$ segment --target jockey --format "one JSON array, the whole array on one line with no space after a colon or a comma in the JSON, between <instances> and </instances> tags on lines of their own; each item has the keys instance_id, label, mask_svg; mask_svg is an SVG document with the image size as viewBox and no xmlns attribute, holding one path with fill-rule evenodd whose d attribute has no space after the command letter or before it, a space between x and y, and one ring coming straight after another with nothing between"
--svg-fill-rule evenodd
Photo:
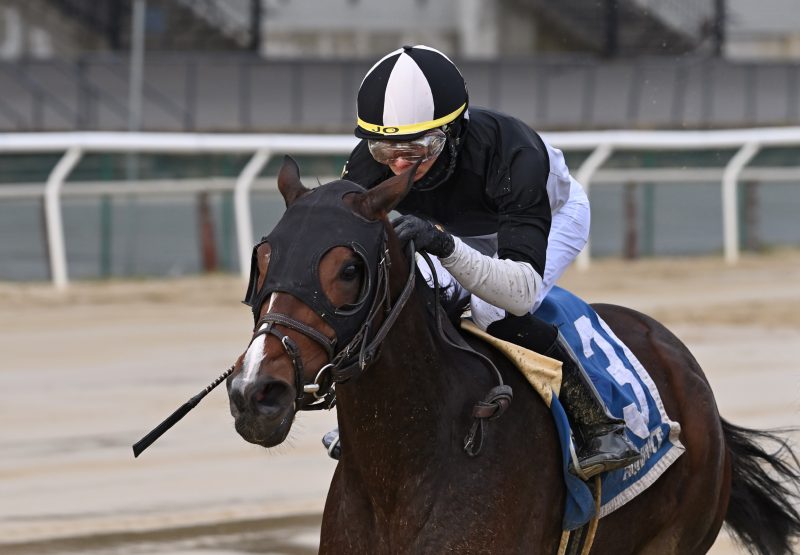
<instances>
[{"instance_id":1,"label":"jockey","mask_svg":"<svg viewBox=\"0 0 800 555\"><path fill-rule=\"evenodd\" d=\"M358 91L356 136L362 139L347 160L342 177L370 189L393 174L400 174L420 160L413 187L396 209L403 215L393 223L401 241L413 240L417 249L433 254L439 282L462 300L467 294L474 323L492 335L563 362L560 398L575 431L579 469L572 471L585 479L599 473L627 466L641 458L636 448L625 438L625 422L610 415L595 387L557 329L531 314L588 241L590 214L589 201L581 185L571 177L562 154L521 121L501 113L469 106L466 84L458 68L442 53L428 46L405 46L383 57L367 73ZM430 281L427 264L419 267Z\"/></svg>"}]
</instances>

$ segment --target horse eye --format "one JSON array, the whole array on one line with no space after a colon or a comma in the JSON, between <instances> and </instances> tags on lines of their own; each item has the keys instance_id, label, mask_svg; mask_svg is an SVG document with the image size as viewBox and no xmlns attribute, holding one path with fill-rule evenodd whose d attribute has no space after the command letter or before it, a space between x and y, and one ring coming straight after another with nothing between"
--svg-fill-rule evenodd
<instances>
[{"instance_id":1,"label":"horse eye","mask_svg":"<svg viewBox=\"0 0 800 555\"><path fill-rule=\"evenodd\" d=\"M339 279L346 281L352 281L356 279L360 276L361 270L362 265L357 262L349 262L344 265L340 271L339 275Z\"/></svg>"}]
</instances>

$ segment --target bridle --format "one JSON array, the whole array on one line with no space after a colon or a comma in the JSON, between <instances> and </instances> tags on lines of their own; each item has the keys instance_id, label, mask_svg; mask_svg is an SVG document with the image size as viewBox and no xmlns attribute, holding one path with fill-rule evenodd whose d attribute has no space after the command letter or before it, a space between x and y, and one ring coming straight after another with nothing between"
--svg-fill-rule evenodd
<instances>
[{"instance_id":1,"label":"bridle","mask_svg":"<svg viewBox=\"0 0 800 555\"><path fill-rule=\"evenodd\" d=\"M308 411L334 408L336 401L335 386L358 376L365 371L376 358L383 342L414 290L416 270L415 250L412 240L407 245L409 267L408 276L402 292L393 305L390 300L388 271L391 265L386 237L384 232L374 297L367 316L356 333L343 349L336 351L336 340L329 338L318 330L285 314L268 312L258 320L253 338L268 334L277 337L293 365L296 391L295 411ZM505 384L501 374L491 360L471 348L458 336L449 337L443 328L438 300L439 296L439 285L432 262L426 253L420 253L432 270L433 287L436 300L434 318L441 338L452 347L478 357L493 373L499 385L490 389L485 398L474 405L472 411L473 423L464 440L464 451L471 457L477 456L481 450L487 431L487 423L501 416L509 406L513 397L511 387ZM300 351L295 341L274 327L281 325L302 333L322 346L328 355L329 362L318 370L312 382L305 383L305 371ZM384 319L377 331L369 338L374 322L382 311ZM306 396L310 392L316 401L306 404ZM324 380L326 373L330 373L330 379Z\"/></svg>"},{"instance_id":2,"label":"bridle","mask_svg":"<svg viewBox=\"0 0 800 555\"><path fill-rule=\"evenodd\" d=\"M413 242L407 243L409 272L402 292L392 304L389 288L389 270L391 266L385 231L377 267L375 293L367 316L355 334L345 346L337 350L337 338L332 339L311 326L283 313L267 312L257 321L251 342L261 335L271 335L277 338L290 360L294 371L296 395L295 411L308 411L334 408L336 401L335 386L356 377L366 370L377 357L382 344L411 295L415 284L415 263ZM303 334L320 345L328 356L328 362L319 369L310 383L305 380L305 370L300 349L294 340L274 326L283 326ZM379 314L383 314L383 320L376 332L371 334ZM313 394L314 402L306 402L306 394Z\"/></svg>"},{"instance_id":3,"label":"bridle","mask_svg":"<svg viewBox=\"0 0 800 555\"><path fill-rule=\"evenodd\" d=\"M381 345L413 292L415 284L415 262L413 241L407 244L409 267L408 277L402 291L392 304L389 287L389 271L391 264L389 256L387 234L384 228L379 236L375 235L377 248L366 250L356 242L350 245L367 262L365 303L370 300L366 297L372 296L368 312L354 333L348 333L349 340L344 347L338 348L337 339L331 339L313 327L285 314L271 312L259 317L251 341L262 335L272 335L276 337L287 354L293 366L297 394L295 400L295 411L329 409L336 405L335 384L346 382L362 373L377 358ZM134 456L139 455L194 408L210 392L234 373L236 368L235 363L200 392L187 401L133 446ZM293 339L276 328L276 325L284 326L305 335L320 345L328 356L328 362L317 371L314 380L306 384L304 367L299 347ZM251 266L251 279L245 302L253 307L254 315L263 303L265 290L259 291L250 288L257 285L257 276L253 273L257 267L255 255L260 244L254 248ZM380 254L373 278L366 256L371 250ZM336 317L351 317L366 305L358 302L355 310L333 311ZM338 188L340 194L362 190L357 185L339 181L345 184L346 189ZM376 332L372 333L380 315L384 316ZM312 394L315 401L306 404L306 394ZM258 307L248 301L258 299Z\"/></svg>"},{"instance_id":4,"label":"bridle","mask_svg":"<svg viewBox=\"0 0 800 555\"><path fill-rule=\"evenodd\" d=\"M414 291L416 271L415 245L410 240L406 247L409 267L405 285L396 300L391 299L389 279L390 262L387 229L378 232L379 220L370 221L354 217L338 229L339 233L328 236L311 250L296 242L295 230L316 206L325 206L325 211L313 213L319 226L336 226L343 214L352 215L352 210L341 201L345 194L363 190L351 182L337 181L311 191L303 198L309 201L300 207L300 201L291 206L271 234L254 247L251 265L251 279L244 302L253 308L254 316L258 314L267 295L276 291L283 291L295 296L317 313L348 341L343 347L315 328L286 314L269 312L256 318L255 330L250 343L258 337L269 335L276 337L291 362L294 373L296 396L294 400L294 411L330 409L336 405L336 386L360 375L376 360L382 344ZM323 253L331 247L348 245L365 261L365 294L353 306L333 307L323 294L318 280L299 284L294 280L298 271L317 266ZM434 284L434 316L439 335L449 346L477 357L493 372L498 385L490 389L484 400L476 403L472 409L473 424L464 441L464 450L470 456L475 456L480 452L486 432L486 423L499 417L511 403L512 392L491 360L469 347L455 330L442 325L442 312L439 306L439 286L432 263L425 253L419 253L431 267ZM202 391L193 397L133 446L134 454L138 455L197 405L200 400L235 371L234 364ZM302 334L320 345L327 355L329 361L317 371L313 380L307 383L302 354L296 342L275 326L287 328ZM277 240L277 256L280 260L282 246L288 264L278 266L280 270L268 273L260 287L257 272L257 248L272 237ZM353 321L355 317L363 318L360 323ZM276 256L275 244L271 255ZM307 402L308 393L314 398Z\"/></svg>"},{"instance_id":5,"label":"bridle","mask_svg":"<svg viewBox=\"0 0 800 555\"><path fill-rule=\"evenodd\" d=\"M414 290L416 271L415 249L412 240L407 245L409 267L408 276L402 291L393 305L390 298L388 273L391 265L385 232L380 250L382 256L378 264L375 294L365 320L345 347L336 352L336 342L309 325L281 313L268 313L259 319L253 338L267 334L275 336L290 358L294 370L296 394L294 411L332 409L336 402L335 385L349 380L363 373L376 359L382 344ZM463 448L468 456L475 457L480 453L487 431L488 422L501 416L509 406L513 397L511 388L503 382L501 374L488 358L465 345L458 337L448 338L443 330L439 305L439 286L433 266L426 253L420 253L433 270L435 319L441 337L451 346L479 357L493 372L499 385L491 388L483 400L476 403L472 409L473 423L464 440ZM138 457L144 450L193 409L206 395L235 371L234 364L203 390L191 398L133 446L134 456ZM305 383L305 371L300 351L295 341L274 327L281 325L299 332L320 344L328 355L329 361L318 370L312 382ZM377 317L382 312L384 316L383 322L371 338L370 333ZM305 403L305 395L310 393L317 401ZM326 373L330 373L330 380L323 381Z\"/></svg>"}]
</instances>

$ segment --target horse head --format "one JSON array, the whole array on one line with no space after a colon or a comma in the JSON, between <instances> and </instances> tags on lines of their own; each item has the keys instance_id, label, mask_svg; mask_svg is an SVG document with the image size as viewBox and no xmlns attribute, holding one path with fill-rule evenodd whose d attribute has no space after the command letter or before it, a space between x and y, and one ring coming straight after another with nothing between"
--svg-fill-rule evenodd
<instances>
[{"instance_id":1,"label":"horse head","mask_svg":"<svg viewBox=\"0 0 800 555\"><path fill-rule=\"evenodd\" d=\"M370 353L369 341L378 325L384 320L394 294L389 283L389 258L402 258L402 251L386 216L410 190L414 168L404 174L389 179L368 191L352 182L337 180L310 190L302 185L297 164L287 156L278 175L278 187L285 201L286 211L273 230L253 249L250 280L244 302L252 307L255 325L249 347L239 358L227 382L230 406L238 433L247 441L267 447L278 445L288 436L296 411L330 407L335 400L332 388L335 381L343 381L367 364Z\"/></svg>"}]
</instances>

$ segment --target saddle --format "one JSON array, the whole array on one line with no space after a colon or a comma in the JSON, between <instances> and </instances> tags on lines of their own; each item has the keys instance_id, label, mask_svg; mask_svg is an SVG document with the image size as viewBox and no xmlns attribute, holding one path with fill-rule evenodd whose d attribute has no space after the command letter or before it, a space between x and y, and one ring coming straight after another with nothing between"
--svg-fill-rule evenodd
<instances>
[{"instance_id":1,"label":"saddle","mask_svg":"<svg viewBox=\"0 0 800 555\"><path fill-rule=\"evenodd\" d=\"M619 339L590 305L566 290L555 286L535 314L552 325L556 325L569 343L613 414L625 419L629 432L628 436L644 456L641 461L628 467L607 473L601 477L601 500L596 506L590 486L569 472L571 432L566 414L558 399L561 382L561 362L492 336L478 328L471 320L461 319L460 330L480 338L504 354L524 376L550 409L561 442L564 479L567 491L567 501L562 526L564 530L574 530L588 523L594 516L603 517L627 503L651 485L685 450L679 439L680 425L667 417L654 382L636 357Z\"/></svg>"},{"instance_id":2,"label":"saddle","mask_svg":"<svg viewBox=\"0 0 800 555\"><path fill-rule=\"evenodd\" d=\"M543 400L550 408L554 392L556 396L560 393L561 381L561 361L545 356L510 342L497 338L482 330L469 319L462 318L460 328L478 337L505 355L523 375Z\"/></svg>"}]
</instances>

